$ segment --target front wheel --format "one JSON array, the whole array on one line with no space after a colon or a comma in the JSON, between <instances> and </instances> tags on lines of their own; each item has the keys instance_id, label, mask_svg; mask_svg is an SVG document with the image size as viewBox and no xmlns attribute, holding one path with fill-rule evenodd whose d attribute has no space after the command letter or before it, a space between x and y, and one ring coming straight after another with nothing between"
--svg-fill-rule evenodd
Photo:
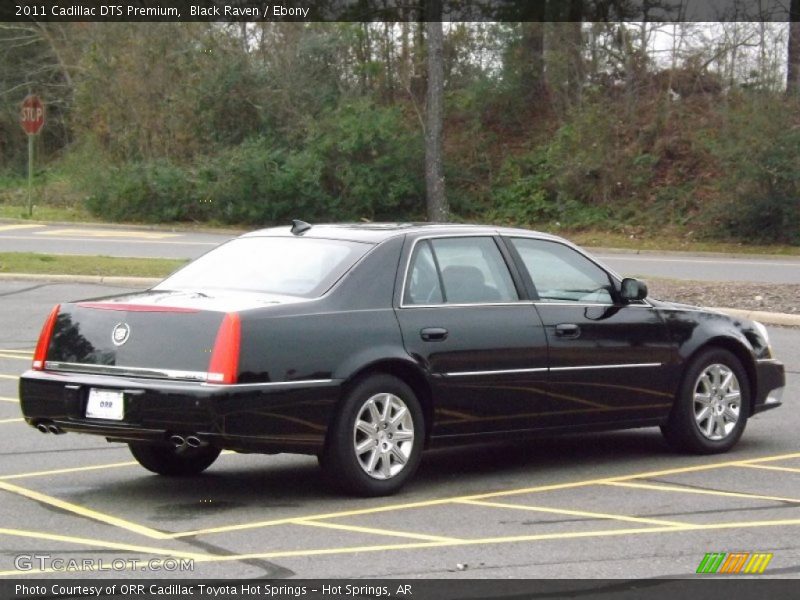
<instances>
[{"instance_id":1,"label":"front wheel","mask_svg":"<svg viewBox=\"0 0 800 600\"><path fill-rule=\"evenodd\" d=\"M668 422L662 426L662 432L670 445L679 450L699 454L708 454L725 452L734 446L741 436L746 424L750 402L750 390L748 377L739 359L729 351L719 348L714 348L703 351L696 357L687 370Z\"/></svg>"},{"instance_id":2,"label":"front wheel","mask_svg":"<svg viewBox=\"0 0 800 600\"><path fill-rule=\"evenodd\" d=\"M178 448L171 446L142 443L129 443L129 448L134 458L146 469L157 474L168 476L189 476L199 474L211 465L219 455L221 450L212 446L203 446L195 448L189 447Z\"/></svg>"},{"instance_id":3,"label":"front wheel","mask_svg":"<svg viewBox=\"0 0 800 600\"><path fill-rule=\"evenodd\" d=\"M419 463L425 435L422 410L414 393L408 385L393 376L381 374L367 377L355 386L347 395L333 423L321 463L328 479L346 492L367 496L380 496L395 493L414 473Z\"/></svg>"}]
</instances>

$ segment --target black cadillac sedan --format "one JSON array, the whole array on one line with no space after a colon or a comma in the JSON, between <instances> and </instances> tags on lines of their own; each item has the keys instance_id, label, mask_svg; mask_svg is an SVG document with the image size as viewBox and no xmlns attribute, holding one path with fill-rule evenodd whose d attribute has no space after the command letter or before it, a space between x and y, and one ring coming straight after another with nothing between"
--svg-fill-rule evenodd
<instances>
[{"instance_id":1,"label":"black cadillac sedan","mask_svg":"<svg viewBox=\"0 0 800 600\"><path fill-rule=\"evenodd\" d=\"M415 473L423 448L553 433L659 426L670 445L685 452L712 453L728 451L742 435L748 416L780 405L784 382L784 366L773 357L764 326L708 310L649 299L643 282L621 278L565 239L521 229L441 224L310 225L296 220L292 226L254 232L223 244L145 292L61 304L53 308L41 332L31 369L20 378L20 401L27 423L45 433L83 432L126 444L143 467L161 475L194 475L209 467L224 448L240 452L316 454L330 480L350 492L374 496L395 492Z\"/></svg>"}]
</instances>

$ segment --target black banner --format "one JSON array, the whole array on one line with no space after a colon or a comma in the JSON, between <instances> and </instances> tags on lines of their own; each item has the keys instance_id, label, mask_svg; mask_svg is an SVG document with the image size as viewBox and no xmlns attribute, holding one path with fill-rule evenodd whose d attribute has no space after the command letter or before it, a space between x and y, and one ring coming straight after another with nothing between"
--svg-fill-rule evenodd
<instances>
[{"instance_id":1,"label":"black banner","mask_svg":"<svg viewBox=\"0 0 800 600\"><path fill-rule=\"evenodd\" d=\"M145 0L107 3L84 0L8 0L0 5L0 21L67 21L174 22L207 21L231 22L286 21L316 22L337 21L376 22L425 21L426 14L435 15L440 7L443 21L540 21L563 22L567 21L700 22L762 21L783 22L800 20L800 15L790 12L790 0L464 0L307 0L303 1L205 0L188 1L178 0Z\"/></svg>"},{"instance_id":2,"label":"black banner","mask_svg":"<svg viewBox=\"0 0 800 600\"><path fill-rule=\"evenodd\" d=\"M582 599L587 598L670 600L677 598L702 598L706 600L729 600L796 597L797 581L779 580L700 577L693 579L589 580L473 580L466 579L444 580L264 580L114 580L92 579L66 581L21 579L0 581L0 596L4 599L70 599L77 598L159 600L214 600L231 599L250 600L261 599L282 600L338 600L391 598L397 600L540 600L560 598Z\"/></svg>"}]
</instances>

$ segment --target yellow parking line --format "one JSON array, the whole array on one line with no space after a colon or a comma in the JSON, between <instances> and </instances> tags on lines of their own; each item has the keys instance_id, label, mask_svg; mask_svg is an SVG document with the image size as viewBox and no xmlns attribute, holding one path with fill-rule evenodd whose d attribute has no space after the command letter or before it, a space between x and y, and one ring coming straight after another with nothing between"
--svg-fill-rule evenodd
<instances>
[{"instance_id":1,"label":"yellow parking line","mask_svg":"<svg viewBox=\"0 0 800 600\"><path fill-rule=\"evenodd\" d=\"M14 354L0 353L0 358L13 359L25 361L30 361L33 357L26 355L18 355Z\"/></svg>"},{"instance_id":2,"label":"yellow parking line","mask_svg":"<svg viewBox=\"0 0 800 600\"><path fill-rule=\"evenodd\" d=\"M207 559L210 555L193 553L170 549L136 545L89 538L61 535L44 532L4 528L0 528L0 535L28 538L81 545L147 554L168 556L179 558L189 558L197 560Z\"/></svg>"},{"instance_id":3,"label":"yellow parking line","mask_svg":"<svg viewBox=\"0 0 800 600\"><path fill-rule=\"evenodd\" d=\"M33 352L33 349L28 350L22 349L10 349L0 348L0 352L4 353L17 354L22 354L28 356L32 356Z\"/></svg>"},{"instance_id":4,"label":"yellow parking line","mask_svg":"<svg viewBox=\"0 0 800 600\"><path fill-rule=\"evenodd\" d=\"M170 536L173 538L177 538L259 528L289 524L293 524L299 520L319 520L376 513L387 511L447 504L451 502L450 498L439 500L424 501L400 505L394 505L364 509L331 513L323 513L305 516L302 515L270 520L229 525L175 533Z\"/></svg>"},{"instance_id":5,"label":"yellow parking line","mask_svg":"<svg viewBox=\"0 0 800 600\"><path fill-rule=\"evenodd\" d=\"M178 237L183 234L162 232L127 230L84 229L70 228L65 229L58 229L35 232L36 235L49 236L57 236L62 235L67 236L95 238L130 238L150 240L157 240Z\"/></svg>"},{"instance_id":6,"label":"yellow parking line","mask_svg":"<svg viewBox=\"0 0 800 600\"><path fill-rule=\"evenodd\" d=\"M390 505L361 509L292 517L256 522L243 523L169 534L159 532L107 515L103 516L143 530L160 539L167 539L251 529L292 523L298 520L327 519L441 505L459 501L473 501L510 495L559 490L607 483L622 482L636 478L692 472L723 467L781 460L800 457L800 453L794 453L756 458L745 461L734 461L638 473L614 477L499 491L497 492ZM16 474L4 476L0 479L8 479L121 467L136 465L134 461L122 463L113 463L72 468ZM96 516L101 514L82 507L77 507L84 511L88 511ZM53 498L46 497L53 501L61 502ZM16 403L16 399L5 399Z\"/></svg>"},{"instance_id":7,"label":"yellow parking line","mask_svg":"<svg viewBox=\"0 0 800 600\"><path fill-rule=\"evenodd\" d=\"M0 489L48 505L97 521L155 539L169 539L169 535L153 529L79 505L72 503L0 480Z\"/></svg>"},{"instance_id":8,"label":"yellow parking line","mask_svg":"<svg viewBox=\"0 0 800 600\"><path fill-rule=\"evenodd\" d=\"M562 540L662 533L682 533L697 530L721 530L760 527L782 527L800 525L800 519L788 519L790 520L760 521L737 523L723 523L700 525L690 524L680 527L654 527L551 533L527 535L465 539L450 541L415 542L399 544L329 548L302 550L279 551L207 557L198 559L198 562L224 562L257 559L263 559L373 552L464 546L476 546L554 540Z\"/></svg>"},{"instance_id":9,"label":"yellow parking line","mask_svg":"<svg viewBox=\"0 0 800 600\"><path fill-rule=\"evenodd\" d=\"M769 520L755 521L733 522L725 522L705 524L692 524L686 529L699 530L745 529L747 528L770 527L783 527L800 525L800 519L783 519L781 520Z\"/></svg>"},{"instance_id":10,"label":"yellow parking line","mask_svg":"<svg viewBox=\"0 0 800 600\"><path fill-rule=\"evenodd\" d=\"M444 541L448 542L460 540L455 538L423 534L403 532L379 528L375 528L318 521L303 519L297 519L291 524L300 525L304 525L362 533L374 534L393 537L398 537L429 541Z\"/></svg>"},{"instance_id":11,"label":"yellow parking line","mask_svg":"<svg viewBox=\"0 0 800 600\"><path fill-rule=\"evenodd\" d=\"M186 240L187 241L171 240L149 239L137 239L132 238L124 240L126 244L146 244L193 246L203 246L214 247L219 245L224 242L205 242ZM58 237L54 237L48 238L52 241L65 241L70 242L79 241L82 243L96 243L107 244L111 240L100 238L87 237L81 238L72 236ZM31 240L31 237L8 235L6 236L1 236L5 239L24 240Z\"/></svg>"},{"instance_id":12,"label":"yellow parking line","mask_svg":"<svg viewBox=\"0 0 800 600\"><path fill-rule=\"evenodd\" d=\"M244 530L287 524L298 518L319 520L378 513L383 512L443 505L464 500L480 500L499 497L585 487L609 482L624 481L641 478L686 473L740 465L744 463L767 462L800 457L800 453L791 453L750 459L699 465L638 473L612 477L507 490L478 494L443 498L407 503L385 505L376 507L328 513L324 513L245 523L236 524L189 531L172 534L176 538Z\"/></svg>"},{"instance_id":13,"label":"yellow parking line","mask_svg":"<svg viewBox=\"0 0 800 600\"><path fill-rule=\"evenodd\" d=\"M19 403L19 400L16 398L6 397L0 396L0 401L10 402L15 403Z\"/></svg>"},{"instance_id":14,"label":"yellow parking line","mask_svg":"<svg viewBox=\"0 0 800 600\"><path fill-rule=\"evenodd\" d=\"M659 491L698 494L761 500L796 503L800 505L800 499L735 492L722 491L702 489L679 486L623 482L606 482L603 485Z\"/></svg>"},{"instance_id":15,"label":"yellow parking line","mask_svg":"<svg viewBox=\"0 0 800 600\"><path fill-rule=\"evenodd\" d=\"M565 509L559 509L537 506L520 505L507 503L490 502L473 500L458 501L465 504L495 508L512 509L576 516L586 517L594 519L605 519L664 526L683 527L689 524L680 522L646 518L623 515L593 512Z\"/></svg>"},{"instance_id":16,"label":"yellow parking line","mask_svg":"<svg viewBox=\"0 0 800 600\"><path fill-rule=\"evenodd\" d=\"M9 225L0 225L0 232L25 229L40 228L44 225L34 224L11 224Z\"/></svg>"},{"instance_id":17,"label":"yellow parking line","mask_svg":"<svg viewBox=\"0 0 800 600\"><path fill-rule=\"evenodd\" d=\"M30 472L0 476L0 480L9 480L26 478L42 476L46 476L87 471L124 467L138 465L137 461L129 461L125 462L111 463L90 466L66 468L42 471Z\"/></svg>"},{"instance_id":18,"label":"yellow parking line","mask_svg":"<svg viewBox=\"0 0 800 600\"><path fill-rule=\"evenodd\" d=\"M138 465L137 461L126 461L128 462L108 463L76 467L58 469L42 471L26 472L0 476L0 480L4 480L28 478L78 472L107 469L118 468ZM232 454L236 452L226 450L221 453L222 456Z\"/></svg>"},{"instance_id":19,"label":"yellow parking line","mask_svg":"<svg viewBox=\"0 0 800 600\"><path fill-rule=\"evenodd\" d=\"M776 471L796 473L800 473L800 469L796 468L773 466L754 464L748 464L744 463L738 466L750 468L769 470Z\"/></svg>"},{"instance_id":20,"label":"yellow parking line","mask_svg":"<svg viewBox=\"0 0 800 600\"><path fill-rule=\"evenodd\" d=\"M21 418L11 418L9 419L0 419L0 424L4 424L22 422L25 420Z\"/></svg>"},{"instance_id":21,"label":"yellow parking line","mask_svg":"<svg viewBox=\"0 0 800 600\"><path fill-rule=\"evenodd\" d=\"M4 379L17 380L20 378L17 376L2 374L0 374L0 378Z\"/></svg>"}]
</instances>

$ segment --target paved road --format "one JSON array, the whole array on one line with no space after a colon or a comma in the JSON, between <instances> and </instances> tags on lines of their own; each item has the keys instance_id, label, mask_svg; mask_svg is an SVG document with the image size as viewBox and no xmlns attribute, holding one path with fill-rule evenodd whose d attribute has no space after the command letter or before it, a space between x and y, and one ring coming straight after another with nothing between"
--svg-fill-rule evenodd
<instances>
[{"instance_id":1,"label":"paved road","mask_svg":"<svg viewBox=\"0 0 800 600\"><path fill-rule=\"evenodd\" d=\"M195 258L232 237L225 235L140 229L111 228L99 226L65 225L45 225L0 223L0 251L33 252L64 254L176 258Z\"/></svg>"},{"instance_id":2,"label":"paved road","mask_svg":"<svg viewBox=\"0 0 800 600\"><path fill-rule=\"evenodd\" d=\"M116 291L108 287L62 284L32 288L13 282L0 282L0 510L0 577L14 576L14 556L40 552L57 558L134 559L170 556L195 560L193 572L130 570L126 576L187 577L476 577L641 578L659 576L691 577L706 552L761 551L775 554L764 576L800 577L800 451L796 442L800 423L800 330L770 328L775 350L789 365L785 406L752 419L738 448L726 455L706 457L676 455L667 450L657 430L652 429L428 453L415 480L395 498L355 499L335 495L322 486L314 458L225 454L202 476L174 481L149 474L133 463L125 447L84 435L45 436L19 422L15 377L27 367L40 323L54 302Z\"/></svg>"},{"instance_id":3,"label":"paved road","mask_svg":"<svg viewBox=\"0 0 800 600\"><path fill-rule=\"evenodd\" d=\"M68 226L0 223L0 251L22 251L73 254L178 258L194 258L229 239L229 235L72 225ZM598 252L597 256L621 274L682 279L725 281L743 281L800 284L800 258L750 258L746 259L705 256L664 255Z\"/></svg>"},{"instance_id":4,"label":"paved road","mask_svg":"<svg viewBox=\"0 0 800 600\"><path fill-rule=\"evenodd\" d=\"M617 272L624 275L707 281L734 281L768 283L783 283L800 284L800 258L789 257L773 258L745 258L706 256L698 256L616 253L600 251L594 254Z\"/></svg>"}]
</instances>

